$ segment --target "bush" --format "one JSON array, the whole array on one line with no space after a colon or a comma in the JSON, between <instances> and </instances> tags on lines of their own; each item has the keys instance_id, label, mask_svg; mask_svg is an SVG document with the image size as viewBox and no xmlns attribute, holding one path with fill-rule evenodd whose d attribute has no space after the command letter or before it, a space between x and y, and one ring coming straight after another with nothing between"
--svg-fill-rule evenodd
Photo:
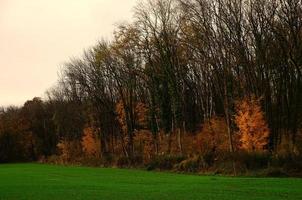
<instances>
[{"instance_id":1,"label":"bush","mask_svg":"<svg viewBox=\"0 0 302 200\"><path fill-rule=\"evenodd\" d=\"M281 168L285 171L292 176L297 176L301 177L302 175L302 156L297 156L289 154L283 154L281 155L275 155L271 157L270 162L270 166L274 168Z\"/></svg>"},{"instance_id":2,"label":"bush","mask_svg":"<svg viewBox=\"0 0 302 200\"><path fill-rule=\"evenodd\" d=\"M178 164L184 160L185 160L185 157L180 155L159 155L161 156L156 156L147 166L147 170L152 170L156 169L165 170L169 170L173 169L173 167L177 164Z\"/></svg>"},{"instance_id":3,"label":"bush","mask_svg":"<svg viewBox=\"0 0 302 200\"><path fill-rule=\"evenodd\" d=\"M262 173L261 176L272 177L288 177L288 174L286 172L285 173L283 169L279 168L269 168L265 169Z\"/></svg>"},{"instance_id":4,"label":"bush","mask_svg":"<svg viewBox=\"0 0 302 200\"><path fill-rule=\"evenodd\" d=\"M266 153L262 153L252 152L251 153L247 152L239 151L241 152L233 152L235 153L226 152L219 154L215 159L213 163L213 165L209 165L211 171L216 171L222 174L234 174L235 171L237 175L240 174L245 174L249 172L254 171L266 169L269 165L270 154Z\"/></svg>"},{"instance_id":5,"label":"bush","mask_svg":"<svg viewBox=\"0 0 302 200\"><path fill-rule=\"evenodd\" d=\"M144 159L142 155L135 155L131 157L130 160L130 165L136 167L142 166L142 165L144 161Z\"/></svg>"},{"instance_id":6,"label":"bush","mask_svg":"<svg viewBox=\"0 0 302 200\"><path fill-rule=\"evenodd\" d=\"M118 157L115 162L115 166L123 168L126 167L138 167L142 165L143 161L143 157L140 155L135 155L131 157L122 156Z\"/></svg>"},{"instance_id":7,"label":"bush","mask_svg":"<svg viewBox=\"0 0 302 200\"><path fill-rule=\"evenodd\" d=\"M61 160L61 157L57 155L52 155L48 157L44 160L42 161L41 159L41 162L43 162L51 164L63 164Z\"/></svg>"},{"instance_id":8,"label":"bush","mask_svg":"<svg viewBox=\"0 0 302 200\"><path fill-rule=\"evenodd\" d=\"M228 140L227 125L224 119L220 117L212 117L212 118L204 123L201 132L197 134L197 150L202 154L204 154L210 151L214 153L219 152L227 151L228 149Z\"/></svg>"},{"instance_id":9,"label":"bush","mask_svg":"<svg viewBox=\"0 0 302 200\"><path fill-rule=\"evenodd\" d=\"M107 153L103 153L103 154L100 160L101 160L102 164L105 166L111 166L114 162L114 157L111 153L105 152Z\"/></svg>"},{"instance_id":10,"label":"bush","mask_svg":"<svg viewBox=\"0 0 302 200\"><path fill-rule=\"evenodd\" d=\"M115 164L117 167L122 167L120 168L127 167L129 166L129 161L128 157L124 156L121 156L117 158Z\"/></svg>"},{"instance_id":11,"label":"bush","mask_svg":"<svg viewBox=\"0 0 302 200\"><path fill-rule=\"evenodd\" d=\"M98 167L101 166L103 167L104 165L104 163L102 159L94 157L90 157L84 156L86 157L82 157L80 160L80 164L86 166Z\"/></svg>"},{"instance_id":12,"label":"bush","mask_svg":"<svg viewBox=\"0 0 302 200\"><path fill-rule=\"evenodd\" d=\"M200 156L195 156L191 158L189 158L187 159L182 161L178 164L175 165L175 169L178 171L189 172L193 172L191 173L197 172L203 169L207 169L209 166L207 162L205 161L204 157Z\"/></svg>"},{"instance_id":13,"label":"bush","mask_svg":"<svg viewBox=\"0 0 302 200\"><path fill-rule=\"evenodd\" d=\"M267 168L269 164L270 154L266 153L256 152L247 152L244 151L240 152L236 152L232 154L230 154L231 157L227 159L232 160L236 163L236 166L238 166L247 170L256 170L263 169Z\"/></svg>"},{"instance_id":14,"label":"bush","mask_svg":"<svg viewBox=\"0 0 302 200\"><path fill-rule=\"evenodd\" d=\"M268 167L268 163L270 156L269 154L263 153L250 153L245 155L244 154L243 160L245 165L248 170L262 169Z\"/></svg>"},{"instance_id":15,"label":"bush","mask_svg":"<svg viewBox=\"0 0 302 200\"><path fill-rule=\"evenodd\" d=\"M59 151L60 157L60 163L77 163L77 165L80 161L82 156L82 151L81 144L80 142L75 140L71 141L65 140L61 140L57 145Z\"/></svg>"}]
</instances>

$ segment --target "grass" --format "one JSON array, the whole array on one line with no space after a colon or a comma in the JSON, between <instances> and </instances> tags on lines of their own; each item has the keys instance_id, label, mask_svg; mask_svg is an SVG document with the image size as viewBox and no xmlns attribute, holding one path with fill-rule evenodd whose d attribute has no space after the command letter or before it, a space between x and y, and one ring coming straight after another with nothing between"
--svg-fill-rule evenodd
<instances>
[{"instance_id":1,"label":"grass","mask_svg":"<svg viewBox=\"0 0 302 200\"><path fill-rule=\"evenodd\" d=\"M96 168L78 167L68 167L39 164L5 164L0 166L0 199L20 200L39 199L52 200L83 199L87 200L94 199L107 199L111 200L120 199L129 199L133 200L150 199L196 200L194 199L211 200L238 200L245 199L270 200L288 199L297 200L302 199L302 179L284 178L240 178L209 176L199 176L175 174L171 173L150 172L137 170Z\"/></svg>"}]
</instances>

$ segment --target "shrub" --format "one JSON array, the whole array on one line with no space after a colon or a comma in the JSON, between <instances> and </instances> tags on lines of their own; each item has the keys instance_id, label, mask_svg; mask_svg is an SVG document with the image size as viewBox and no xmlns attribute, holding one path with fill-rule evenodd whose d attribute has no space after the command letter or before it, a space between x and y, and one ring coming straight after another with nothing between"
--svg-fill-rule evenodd
<instances>
[{"instance_id":1,"label":"shrub","mask_svg":"<svg viewBox=\"0 0 302 200\"><path fill-rule=\"evenodd\" d=\"M103 160L99 158L93 157L89 157L85 156L81 158L79 162L79 164L86 166L98 167L102 167L107 166L109 165L104 164Z\"/></svg>"},{"instance_id":2,"label":"shrub","mask_svg":"<svg viewBox=\"0 0 302 200\"><path fill-rule=\"evenodd\" d=\"M122 167L120 168L127 167L129 166L129 161L128 157L124 156L121 156L117 157L115 164L117 167Z\"/></svg>"},{"instance_id":3,"label":"shrub","mask_svg":"<svg viewBox=\"0 0 302 200\"><path fill-rule=\"evenodd\" d=\"M302 158L302 129L299 129L296 136L296 141L294 147L294 152L295 154L301 156Z\"/></svg>"},{"instance_id":4,"label":"shrub","mask_svg":"<svg viewBox=\"0 0 302 200\"><path fill-rule=\"evenodd\" d=\"M143 161L145 164L150 162L154 155L154 146L153 137L151 132L146 130L135 131L134 141L137 151L138 149L138 154L142 155L143 159Z\"/></svg>"},{"instance_id":5,"label":"shrub","mask_svg":"<svg viewBox=\"0 0 302 200\"><path fill-rule=\"evenodd\" d=\"M60 156L56 155L52 155L48 157L44 160L42 161L45 162L52 164L62 164L61 161L61 160Z\"/></svg>"},{"instance_id":6,"label":"shrub","mask_svg":"<svg viewBox=\"0 0 302 200\"><path fill-rule=\"evenodd\" d=\"M59 152L60 156L59 156L61 164L62 163L79 163L82 156L81 146L80 142L75 140L76 141L61 140L57 145Z\"/></svg>"},{"instance_id":7,"label":"shrub","mask_svg":"<svg viewBox=\"0 0 302 200\"><path fill-rule=\"evenodd\" d=\"M288 177L288 175L283 169L279 168L268 168L264 170L263 171L261 174L261 176L272 177Z\"/></svg>"},{"instance_id":8,"label":"shrub","mask_svg":"<svg viewBox=\"0 0 302 200\"><path fill-rule=\"evenodd\" d=\"M180 162L180 163L175 165L175 169L178 171L189 172L193 172L191 173L197 172L201 170L207 169L209 166L207 162L205 161L204 157L200 156L196 156L189 158Z\"/></svg>"},{"instance_id":9,"label":"shrub","mask_svg":"<svg viewBox=\"0 0 302 200\"><path fill-rule=\"evenodd\" d=\"M237 165L240 164L244 166L247 170L254 170L263 169L268 167L268 163L270 158L270 156L268 153L252 152L240 152L233 154L235 156L234 159Z\"/></svg>"},{"instance_id":10,"label":"shrub","mask_svg":"<svg viewBox=\"0 0 302 200\"><path fill-rule=\"evenodd\" d=\"M213 164L213 165L210 170L218 171L223 174L234 174L234 170L235 170L237 175L240 174L245 174L252 171L262 170L267 168L269 164L270 154L266 153L254 152L250 152L240 151L238 152L230 153L230 152L219 155Z\"/></svg>"},{"instance_id":11,"label":"shrub","mask_svg":"<svg viewBox=\"0 0 302 200\"><path fill-rule=\"evenodd\" d=\"M295 136L295 140L293 140L293 134L282 129L281 131L281 135L280 142L277 147L276 152L279 155L286 155L291 154L297 156L302 156L302 129L299 129L296 134Z\"/></svg>"},{"instance_id":12,"label":"shrub","mask_svg":"<svg viewBox=\"0 0 302 200\"><path fill-rule=\"evenodd\" d=\"M157 156L147 165L147 169L150 170L158 169L163 170L169 170L173 169L173 167L181 162L185 159L185 157L181 155L159 155L161 156Z\"/></svg>"},{"instance_id":13,"label":"shrub","mask_svg":"<svg viewBox=\"0 0 302 200\"><path fill-rule=\"evenodd\" d=\"M219 117L214 117L207 121L203 124L203 127L201 131L201 132L197 134L197 148L201 154L206 154L210 152L212 153L228 151L228 140L227 127L226 123L224 119Z\"/></svg>"},{"instance_id":14,"label":"shrub","mask_svg":"<svg viewBox=\"0 0 302 200\"><path fill-rule=\"evenodd\" d=\"M111 154L111 153L105 152L107 153L103 153L103 154L100 160L101 160L102 164L105 166L111 166L114 162L114 155Z\"/></svg>"},{"instance_id":15,"label":"shrub","mask_svg":"<svg viewBox=\"0 0 302 200\"><path fill-rule=\"evenodd\" d=\"M282 155L276 154L278 155L274 155L270 160L270 167L275 168L281 168L289 174L289 175L294 176L302 176L302 156L298 156L290 154L280 154Z\"/></svg>"},{"instance_id":16,"label":"shrub","mask_svg":"<svg viewBox=\"0 0 302 200\"><path fill-rule=\"evenodd\" d=\"M131 157L121 156L118 157L115 162L115 166L123 168L126 167L137 167L142 166L143 161L143 157L140 155L135 155Z\"/></svg>"}]
</instances>

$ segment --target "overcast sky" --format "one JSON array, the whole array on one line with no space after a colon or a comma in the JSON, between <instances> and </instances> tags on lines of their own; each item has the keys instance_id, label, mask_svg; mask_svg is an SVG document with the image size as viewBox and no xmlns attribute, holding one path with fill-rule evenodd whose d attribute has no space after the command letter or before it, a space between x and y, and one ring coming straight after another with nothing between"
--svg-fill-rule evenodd
<instances>
[{"instance_id":1,"label":"overcast sky","mask_svg":"<svg viewBox=\"0 0 302 200\"><path fill-rule=\"evenodd\" d=\"M136 4L137 0L0 0L0 105L21 105L27 100L37 96L42 96L47 89L54 85L57 79L57 73L61 65L71 57L81 55L84 49L90 47L103 37L109 39L116 24L125 21L131 21L133 8Z\"/></svg>"}]
</instances>

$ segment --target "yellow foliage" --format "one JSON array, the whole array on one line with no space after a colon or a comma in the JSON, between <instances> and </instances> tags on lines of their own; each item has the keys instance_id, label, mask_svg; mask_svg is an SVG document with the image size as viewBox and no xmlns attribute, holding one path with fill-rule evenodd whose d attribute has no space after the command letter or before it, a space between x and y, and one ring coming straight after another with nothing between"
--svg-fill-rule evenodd
<instances>
[{"instance_id":1,"label":"yellow foliage","mask_svg":"<svg viewBox=\"0 0 302 200\"><path fill-rule=\"evenodd\" d=\"M237 113L235 116L235 122L239 130L240 139L240 148L249 151L261 151L265 149L268 143L269 129L266 120L265 122L264 114L261 108L259 99L256 99L254 96L250 98L244 98L243 100L236 103L236 109Z\"/></svg>"}]
</instances>

